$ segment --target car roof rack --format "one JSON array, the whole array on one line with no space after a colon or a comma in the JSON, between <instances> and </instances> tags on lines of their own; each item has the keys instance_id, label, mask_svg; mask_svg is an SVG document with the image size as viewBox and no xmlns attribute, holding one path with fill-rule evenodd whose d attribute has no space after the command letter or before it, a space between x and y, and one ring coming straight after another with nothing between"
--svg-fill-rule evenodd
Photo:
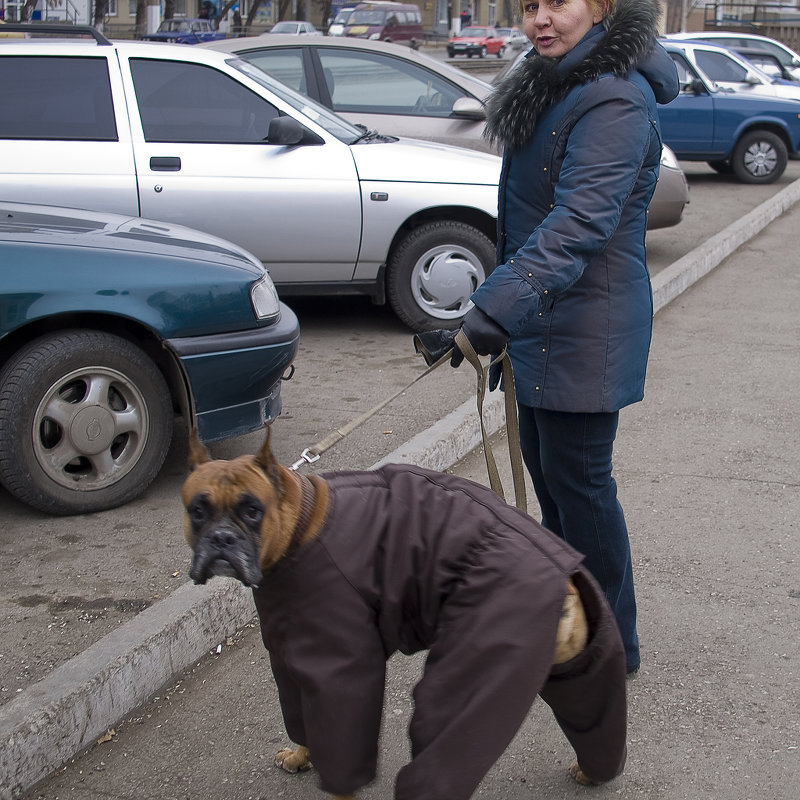
<instances>
[{"instance_id":1,"label":"car roof rack","mask_svg":"<svg viewBox=\"0 0 800 800\"><path fill-rule=\"evenodd\" d=\"M3 33L10 32L21 32L50 35L90 36L100 45L108 46L114 44L101 32L91 25L76 25L61 23L50 23L33 22L29 23L4 23L0 29Z\"/></svg>"}]
</instances>

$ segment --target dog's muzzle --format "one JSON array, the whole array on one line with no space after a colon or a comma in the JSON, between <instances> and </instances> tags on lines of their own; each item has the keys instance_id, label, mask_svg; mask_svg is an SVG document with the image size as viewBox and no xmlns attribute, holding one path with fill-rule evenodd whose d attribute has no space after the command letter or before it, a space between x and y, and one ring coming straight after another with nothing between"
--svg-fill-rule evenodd
<instances>
[{"instance_id":1,"label":"dog's muzzle","mask_svg":"<svg viewBox=\"0 0 800 800\"><path fill-rule=\"evenodd\" d=\"M232 523L218 525L198 535L195 545L189 574L195 584L205 584L210 577L235 577L246 586L254 588L260 584L261 572L258 562L258 555L250 537Z\"/></svg>"}]
</instances>

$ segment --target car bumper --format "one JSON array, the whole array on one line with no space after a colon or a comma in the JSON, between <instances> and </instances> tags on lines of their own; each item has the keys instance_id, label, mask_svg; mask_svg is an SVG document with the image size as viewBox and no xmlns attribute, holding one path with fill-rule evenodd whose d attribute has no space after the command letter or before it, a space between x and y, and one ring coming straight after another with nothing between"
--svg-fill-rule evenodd
<instances>
[{"instance_id":1,"label":"car bumper","mask_svg":"<svg viewBox=\"0 0 800 800\"><path fill-rule=\"evenodd\" d=\"M195 424L202 441L209 442L245 434L259 429L279 415L281 408L280 385L281 377L294 360L299 342L299 323L293 311L281 303L281 316L278 322L268 327L217 335L169 339L166 344L172 349L179 359L190 388Z\"/></svg>"},{"instance_id":2,"label":"car bumper","mask_svg":"<svg viewBox=\"0 0 800 800\"><path fill-rule=\"evenodd\" d=\"M467 53L479 54L481 50L481 45L475 44L452 44L447 47L448 51L453 51L456 55L463 54L469 54Z\"/></svg>"},{"instance_id":3,"label":"car bumper","mask_svg":"<svg viewBox=\"0 0 800 800\"><path fill-rule=\"evenodd\" d=\"M683 171L671 169L662 165L660 172L658 186L648 209L647 229L651 230L669 227L676 225L681 221L683 212L690 199L689 187Z\"/></svg>"}]
</instances>

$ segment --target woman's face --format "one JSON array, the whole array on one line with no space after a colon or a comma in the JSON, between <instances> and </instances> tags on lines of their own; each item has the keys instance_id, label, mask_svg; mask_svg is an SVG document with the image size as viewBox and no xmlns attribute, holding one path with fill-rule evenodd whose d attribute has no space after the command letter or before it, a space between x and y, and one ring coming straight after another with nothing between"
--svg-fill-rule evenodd
<instances>
[{"instance_id":1,"label":"woman's face","mask_svg":"<svg viewBox=\"0 0 800 800\"><path fill-rule=\"evenodd\" d=\"M604 14L595 10L588 0L543 0L539 2L524 0L522 26L525 34L533 44L539 55L557 58L569 52L595 24L603 20Z\"/></svg>"}]
</instances>

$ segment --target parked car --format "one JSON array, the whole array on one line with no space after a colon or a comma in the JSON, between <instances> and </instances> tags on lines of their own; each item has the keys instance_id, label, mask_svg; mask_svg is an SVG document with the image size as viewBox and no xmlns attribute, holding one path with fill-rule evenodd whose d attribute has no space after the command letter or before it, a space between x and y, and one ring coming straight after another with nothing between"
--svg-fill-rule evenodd
<instances>
[{"instance_id":1,"label":"parked car","mask_svg":"<svg viewBox=\"0 0 800 800\"><path fill-rule=\"evenodd\" d=\"M156 32L142 36L142 40L186 44L195 44L218 40L226 38L226 34L215 29L209 19L168 19L162 21Z\"/></svg>"},{"instance_id":2,"label":"parked car","mask_svg":"<svg viewBox=\"0 0 800 800\"><path fill-rule=\"evenodd\" d=\"M711 31L680 33L680 39L698 39L720 45L736 51L739 47L758 49L773 54L780 62L793 76L795 80L800 80L800 55L786 45L779 41L769 37L741 32Z\"/></svg>"},{"instance_id":3,"label":"parked car","mask_svg":"<svg viewBox=\"0 0 800 800\"><path fill-rule=\"evenodd\" d=\"M659 178L648 210L647 229L650 230L675 226L681 221L684 209L690 200L689 186L685 174L681 168L675 155L670 148L665 145L662 149ZM500 71L494 81L495 85L503 80L511 71L519 68L527 56L529 49L517 56Z\"/></svg>"},{"instance_id":4,"label":"parked car","mask_svg":"<svg viewBox=\"0 0 800 800\"><path fill-rule=\"evenodd\" d=\"M28 26L56 30L59 37L0 40L0 147L3 153L0 198L52 203L138 215L195 227L238 243L267 264L281 294L360 293L385 302L413 329L458 326L475 288L495 266L496 214L500 159L490 154L414 140L400 140L358 128L241 59L211 49L125 41L67 39L77 26ZM325 37L299 37L308 42Z\"/></svg>"},{"instance_id":5,"label":"parked car","mask_svg":"<svg viewBox=\"0 0 800 800\"><path fill-rule=\"evenodd\" d=\"M42 511L54 514L88 513L118 506L143 493L161 469L171 440L176 412L208 442L257 430L280 414L280 378L291 365L299 342L298 322L292 310L280 302L270 277L258 259L235 245L199 231L130 216L0 201L0 481L13 496Z\"/></svg>"},{"instance_id":6,"label":"parked car","mask_svg":"<svg viewBox=\"0 0 800 800\"><path fill-rule=\"evenodd\" d=\"M669 43L672 52L679 50L693 66L697 68L720 88L765 96L778 97L800 100L800 83L769 76L754 64L732 50L699 40L684 41L670 36L665 41Z\"/></svg>"},{"instance_id":7,"label":"parked car","mask_svg":"<svg viewBox=\"0 0 800 800\"><path fill-rule=\"evenodd\" d=\"M458 33L450 37L447 46L447 52L449 59L459 55L466 55L469 59L474 55L484 59L487 55L496 55L499 59L505 52L505 40L494 27L470 26L464 28Z\"/></svg>"},{"instance_id":8,"label":"parked car","mask_svg":"<svg viewBox=\"0 0 800 800\"><path fill-rule=\"evenodd\" d=\"M531 42L522 31L515 27L511 28L497 28L498 34L504 39L505 47L513 50L526 49L530 47Z\"/></svg>"},{"instance_id":9,"label":"parked car","mask_svg":"<svg viewBox=\"0 0 800 800\"><path fill-rule=\"evenodd\" d=\"M297 91L305 94L350 121L387 134L417 138L489 151L490 147L482 136L485 123L484 99L493 91L491 85L472 75L402 45L342 37L324 37L320 39L263 35L256 37L237 38L208 45L210 49L236 54Z\"/></svg>"},{"instance_id":10,"label":"parked car","mask_svg":"<svg viewBox=\"0 0 800 800\"><path fill-rule=\"evenodd\" d=\"M679 160L704 161L721 173L733 173L744 183L772 183L783 174L790 154L796 154L800 145L800 101L722 89L696 65L691 63L680 43L664 41L664 45L676 64L682 88L680 95L666 106L658 106L663 139L675 152Z\"/></svg>"},{"instance_id":11,"label":"parked car","mask_svg":"<svg viewBox=\"0 0 800 800\"><path fill-rule=\"evenodd\" d=\"M278 21L270 30L271 34L308 35L323 35L321 31L316 28L311 22L305 21Z\"/></svg>"},{"instance_id":12,"label":"parked car","mask_svg":"<svg viewBox=\"0 0 800 800\"><path fill-rule=\"evenodd\" d=\"M353 11L355 10L355 6L343 7L337 13L333 21L329 26L327 32L327 36L343 36L345 32L345 28Z\"/></svg>"},{"instance_id":13,"label":"parked car","mask_svg":"<svg viewBox=\"0 0 800 800\"><path fill-rule=\"evenodd\" d=\"M350 121L394 135L409 136L482 150L490 150L483 136L485 124L484 102L492 90L492 86L464 71L398 45L349 39L302 40L298 38L260 36L235 39L209 44L208 48L238 55L294 89L306 94ZM683 172L672 154L666 149L662 161L662 173L650 210L648 225L651 229L677 225L689 200L689 189Z\"/></svg>"},{"instance_id":14,"label":"parked car","mask_svg":"<svg viewBox=\"0 0 800 800\"><path fill-rule=\"evenodd\" d=\"M387 42L403 42L409 44L413 49L417 49L424 39L421 13L417 5L399 2L367 2L356 5L346 24L344 32L344 36Z\"/></svg>"}]
</instances>

